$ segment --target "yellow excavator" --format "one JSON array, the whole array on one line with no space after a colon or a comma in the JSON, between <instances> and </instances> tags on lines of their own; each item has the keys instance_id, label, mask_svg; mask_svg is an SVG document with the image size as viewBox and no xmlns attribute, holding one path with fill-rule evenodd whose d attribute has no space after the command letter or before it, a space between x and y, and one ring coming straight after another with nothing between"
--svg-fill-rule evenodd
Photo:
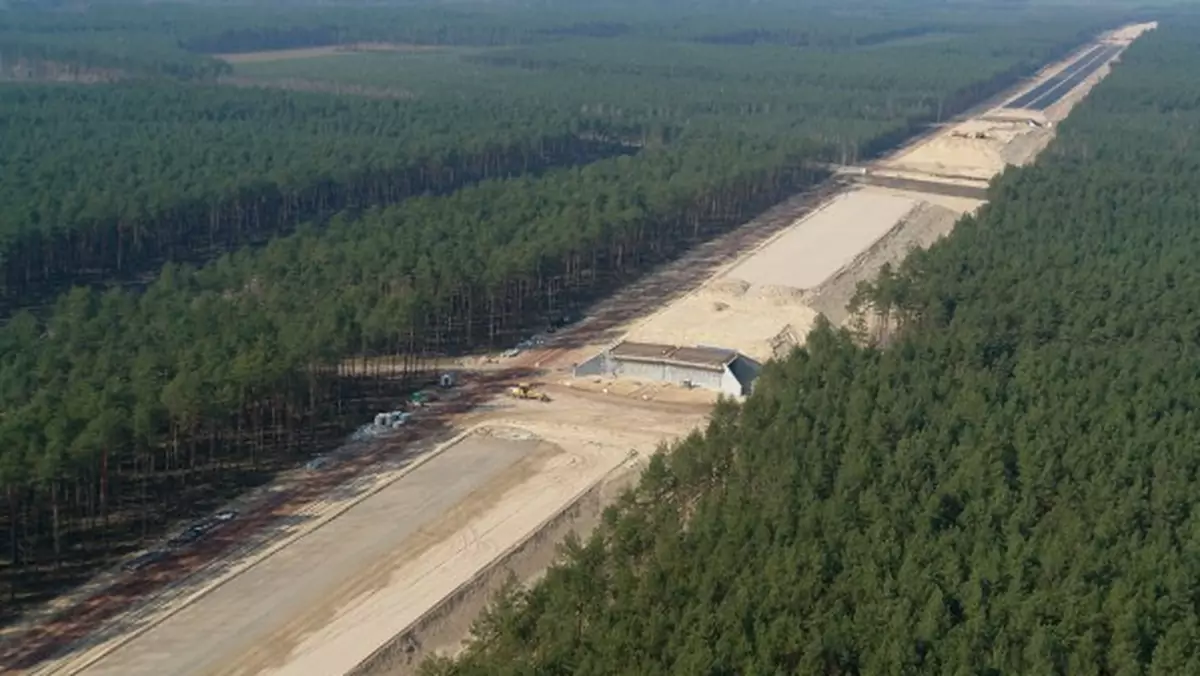
<instances>
[{"instance_id":1,"label":"yellow excavator","mask_svg":"<svg viewBox=\"0 0 1200 676\"><path fill-rule=\"evenodd\" d=\"M529 383L521 383L508 389L509 396L516 399L535 400L545 402L549 402L550 398L546 393L535 391Z\"/></svg>"}]
</instances>

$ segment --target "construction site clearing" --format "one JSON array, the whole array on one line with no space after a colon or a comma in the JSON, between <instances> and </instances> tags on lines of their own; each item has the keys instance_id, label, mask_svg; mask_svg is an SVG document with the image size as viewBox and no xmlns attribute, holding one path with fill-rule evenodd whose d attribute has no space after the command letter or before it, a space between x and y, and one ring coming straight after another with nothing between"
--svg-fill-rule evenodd
<instances>
[{"instance_id":1,"label":"construction site clearing","mask_svg":"<svg viewBox=\"0 0 1200 676\"><path fill-rule=\"evenodd\" d=\"M319 479L324 471L298 471L235 505L239 522L263 515L258 543L197 564L159 591L78 637L24 674L141 674L413 674L421 657L458 651L478 611L511 570L523 582L533 581L554 558L556 545L567 532L588 532L611 497L634 480L653 451L703 425L717 394L672 383L606 376L570 377L573 366L624 340L734 350L764 361L801 344L819 313L840 324L856 284L948 233L959 218L983 205L983 198L936 186L981 188L1006 166L1028 163L1050 140L1057 124L1110 68L1103 64L1043 112L1006 109L1003 104L1052 77L1084 53L1082 49L984 111L947 126L868 166L843 170L837 181L778 207L732 233L701 247L593 308L582 321L507 356L474 357L461 363L461 376L444 387L451 394L399 423L401 406L333 467L349 478L303 503L283 505L272 497ZM1126 45L1154 24L1143 24L1105 34L1098 42ZM103 590L94 590L93 605L104 602Z\"/></svg>"}]
</instances>

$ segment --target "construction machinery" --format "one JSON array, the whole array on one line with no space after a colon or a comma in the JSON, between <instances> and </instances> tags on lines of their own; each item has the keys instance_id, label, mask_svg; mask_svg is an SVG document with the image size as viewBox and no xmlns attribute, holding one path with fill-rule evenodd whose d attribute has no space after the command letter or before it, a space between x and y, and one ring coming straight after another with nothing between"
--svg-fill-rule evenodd
<instances>
[{"instance_id":1,"label":"construction machinery","mask_svg":"<svg viewBox=\"0 0 1200 676\"><path fill-rule=\"evenodd\" d=\"M529 383L522 383L509 388L508 392L509 396L516 399L535 400L549 403L550 399L546 393L536 391Z\"/></svg>"}]
</instances>

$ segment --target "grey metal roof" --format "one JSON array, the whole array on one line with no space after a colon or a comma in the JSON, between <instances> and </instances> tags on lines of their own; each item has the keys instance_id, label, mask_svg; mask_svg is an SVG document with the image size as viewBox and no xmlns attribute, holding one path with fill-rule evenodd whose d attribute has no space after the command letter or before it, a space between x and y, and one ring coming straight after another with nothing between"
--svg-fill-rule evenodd
<instances>
[{"instance_id":1,"label":"grey metal roof","mask_svg":"<svg viewBox=\"0 0 1200 676\"><path fill-rule=\"evenodd\" d=\"M707 347L683 347L663 344L639 343L624 341L613 347L610 352L611 357L619 360L674 364L711 370L722 370L736 359L738 355L736 351L727 349Z\"/></svg>"}]
</instances>

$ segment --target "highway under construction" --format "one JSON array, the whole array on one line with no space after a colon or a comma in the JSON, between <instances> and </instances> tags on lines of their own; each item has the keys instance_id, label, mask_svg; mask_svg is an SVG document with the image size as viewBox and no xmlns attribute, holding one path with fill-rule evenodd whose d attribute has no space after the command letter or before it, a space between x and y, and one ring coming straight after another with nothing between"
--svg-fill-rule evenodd
<instances>
[{"instance_id":1,"label":"highway under construction","mask_svg":"<svg viewBox=\"0 0 1200 676\"><path fill-rule=\"evenodd\" d=\"M848 323L845 306L857 282L948 233L960 217L982 205L990 180L1007 166L1031 162L1052 137L1057 124L1109 69L1125 47L1153 25L1143 23L1107 33L986 108L956 120L863 167L845 169L827 183L698 248L592 308L584 319L517 354L477 355L461 361L445 398L405 421L405 430L364 442L340 462L348 477L297 512L269 522L253 546L211 563L111 624L105 632L81 637L70 648L32 673L51 675L191 676L255 674L410 674L423 656L457 651L489 594L512 572L524 583L536 579L553 557L562 536L594 527L605 504L632 482L655 449L703 425L716 394L670 383L608 377L572 378L572 367L622 340L719 347L768 358L801 342L818 313ZM235 507L248 515L271 491ZM297 475L296 481L311 481L318 468Z\"/></svg>"}]
</instances>

